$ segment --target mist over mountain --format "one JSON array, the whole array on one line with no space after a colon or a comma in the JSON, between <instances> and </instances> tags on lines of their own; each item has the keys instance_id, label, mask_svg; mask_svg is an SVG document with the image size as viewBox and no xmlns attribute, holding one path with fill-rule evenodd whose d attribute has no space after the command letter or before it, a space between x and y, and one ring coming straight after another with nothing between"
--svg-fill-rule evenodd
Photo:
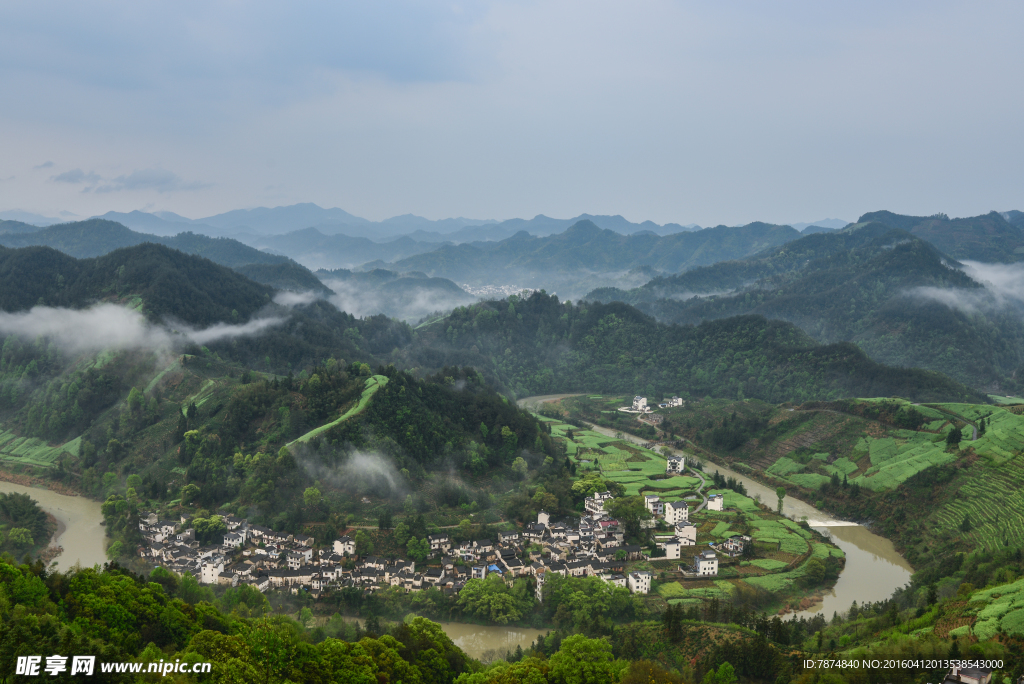
<instances>
[{"instance_id":1,"label":"mist over mountain","mask_svg":"<svg viewBox=\"0 0 1024 684\"><path fill-rule=\"evenodd\" d=\"M160 235L173 235L182 231L181 224L189 225L192 231L213 236L237 237L247 241L314 228L324 235L342 235L386 242L405 236L420 242L463 242L503 240L522 230L539 237L561 232L581 220L589 220L601 227L627 235L647 231L662 235L702 229L694 224L684 226L676 223L659 224L649 221L633 223L621 216L583 214L569 219L555 219L540 214L531 219L511 219L503 221L470 219L461 217L433 220L411 214L402 215L379 221L371 221L351 214L341 209L324 209L310 202L282 207L235 210L204 218L192 219L170 212L111 212L95 217L119 222L135 230ZM15 212L9 217L0 212L0 218L21 220L18 216L44 217Z\"/></svg>"},{"instance_id":2,"label":"mist over mountain","mask_svg":"<svg viewBox=\"0 0 1024 684\"><path fill-rule=\"evenodd\" d=\"M306 228L282 235L262 236L238 234L237 239L257 249L288 256L311 269L326 269L353 268L374 261L389 263L410 256L438 249L437 242L419 242L407 236L400 237L385 243L376 242L364 237L352 237L342 234L327 235L315 228Z\"/></svg>"},{"instance_id":3,"label":"mist over mountain","mask_svg":"<svg viewBox=\"0 0 1024 684\"><path fill-rule=\"evenodd\" d=\"M346 269L322 270L316 273L323 283L332 290L332 295L327 298L340 309L361 317L381 314L411 323L418 321L432 314L438 314L476 302L479 298L470 294L448 279L429 277L420 272L400 273L383 269L376 269L364 272L354 272Z\"/></svg>"},{"instance_id":4,"label":"mist over mountain","mask_svg":"<svg viewBox=\"0 0 1024 684\"><path fill-rule=\"evenodd\" d=\"M799 233L790 227L758 223L736 228L720 227L665 236L643 233L626 236L597 226L589 220L582 220L561 233L545 237L537 237L522 231L511 238L495 243L474 243L444 246L434 251L398 260L391 266L397 270L420 271L432 276L444 277L474 286L499 282L558 292L561 296L576 297L595 287L638 267L650 267L661 271L676 272L687 268L750 255L800 237Z\"/></svg>"},{"instance_id":5,"label":"mist over mountain","mask_svg":"<svg viewBox=\"0 0 1024 684\"><path fill-rule=\"evenodd\" d=\"M808 236L748 259L716 264L652 281L630 292L602 289L589 293L588 300L629 302L662 321L686 324L750 314L791 322L822 343L854 342L877 361L903 367L915 366L941 371L973 387L984 387L993 392L1018 391L1024 374L1024 306L1013 294L1020 281L1019 267L957 262L929 243L900 228L872 221L857 224L841 231Z\"/></svg>"}]
</instances>

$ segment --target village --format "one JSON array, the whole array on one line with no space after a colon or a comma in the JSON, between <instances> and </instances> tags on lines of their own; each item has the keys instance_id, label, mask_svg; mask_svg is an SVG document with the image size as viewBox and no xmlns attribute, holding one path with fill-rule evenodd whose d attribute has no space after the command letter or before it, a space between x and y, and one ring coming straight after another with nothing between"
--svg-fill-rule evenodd
<instances>
[{"instance_id":1,"label":"village","mask_svg":"<svg viewBox=\"0 0 1024 684\"><path fill-rule=\"evenodd\" d=\"M535 577L537 601L542 601L545 581L554 574L577 577L593 576L641 595L651 592L653 573L648 570L626 570L629 563L651 559L643 546L625 543L623 525L609 515L605 507L614 497L607 490L584 499L584 513L573 522L553 521L547 512L539 511L536 522L517 530L499 532L496 539L481 539L455 544L446 532L427 535L430 548L428 567L420 567L411 559L357 556L355 539L345 535L318 549L310 536L275 531L233 516L223 516L227 531L219 544L200 545L184 514L178 521L161 520L152 512L138 524L146 543L137 547L139 557L181 575L191 573L202 585L251 586L262 592L280 589L297 593L300 589L315 596L352 586L367 591L388 587L400 587L409 593L435 587L447 593L458 593L469 580L499 574L508 584L521 577ZM718 554L740 555L751 537L737 535L690 556L684 551L697 549L697 528L690 520L690 507L685 501L662 502L657 495L646 495L643 500L652 517L644 525L668 529L653 536L659 559L693 559L677 567L682 577L705 578L718 575ZM666 475L681 474L685 467L685 456L666 460ZM712 511L724 511L724 496L712 494L700 506Z\"/></svg>"}]
</instances>

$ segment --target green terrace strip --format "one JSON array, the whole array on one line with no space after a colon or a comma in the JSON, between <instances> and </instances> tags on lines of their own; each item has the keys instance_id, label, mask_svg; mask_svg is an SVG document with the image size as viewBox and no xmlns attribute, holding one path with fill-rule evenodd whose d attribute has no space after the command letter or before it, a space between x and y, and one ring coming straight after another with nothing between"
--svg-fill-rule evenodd
<instances>
[{"instance_id":1,"label":"green terrace strip","mask_svg":"<svg viewBox=\"0 0 1024 684\"><path fill-rule=\"evenodd\" d=\"M374 375L366 380L365 387L358 402L337 419L312 430L286 445L289 446L298 443L305 443L317 436L324 433L350 418L363 412L376 392L387 384L388 377L380 375Z\"/></svg>"}]
</instances>

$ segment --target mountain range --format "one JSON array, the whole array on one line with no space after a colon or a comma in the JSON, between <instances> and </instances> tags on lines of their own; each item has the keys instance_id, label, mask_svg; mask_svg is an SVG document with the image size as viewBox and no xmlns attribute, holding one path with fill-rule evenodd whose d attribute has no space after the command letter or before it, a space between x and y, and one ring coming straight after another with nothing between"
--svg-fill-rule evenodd
<instances>
[{"instance_id":1,"label":"mountain range","mask_svg":"<svg viewBox=\"0 0 1024 684\"><path fill-rule=\"evenodd\" d=\"M625 301L668 323L686 324L750 314L792 322L821 343L854 342L877 361L898 366L915 366L940 371L975 387L984 387L993 392L1018 392L1024 379L1024 307L1012 284L1019 267L959 262L935 244L947 245L957 256L1004 261L1014 261L1018 229L998 214L954 221L932 218L923 219L880 212L867 215L844 230L807 236L746 259L720 263L653 280L630 291L602 288L587 294L590 301Z\"/></svg>"}]
</instances>

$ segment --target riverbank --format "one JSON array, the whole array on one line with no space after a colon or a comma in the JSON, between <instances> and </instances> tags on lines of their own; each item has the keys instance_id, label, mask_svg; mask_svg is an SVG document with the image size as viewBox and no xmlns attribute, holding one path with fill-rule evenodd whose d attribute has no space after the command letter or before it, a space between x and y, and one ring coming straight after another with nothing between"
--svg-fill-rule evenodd
<instances>
[{"instance_id":1,"label":"riverbank","mask_svg":"<svg viewBox=\"0 0 1024 684\"><path fill-rule=\"evenodd\" d=\"M856 523L840 520L800 499L788 496L784 499L782 514L795 521L806 520L811 527L824 534L847 555L845 565L833 589L809 594L800 604L796 615L810 618L820 613L845 612L854 600L860 603L885 600L891 597L893 592L909 582L913 569L907 560L900 555L891 541ZM778 499L775 490L747 475L741 474L728 467L710 461L711 453L702 449L696 450L705 462L705 474L717 469L724 477L732 477L744 485L749 496L770 505ZM639 445L649 442L641 437L588 422L594 432L611 437L620 437L626 441ZM554 402L571 395L547 395L520 399L519 405L537 412L541 404ZM669 447L671 453L678 454L687 452Z\"/></svg>"},{"instance_id":2,"label":"riverbank","mask_svg":"<svg viewBox=\"0 0 1024 684\"><path fill-rule=\"evenodd\" d=\"M63 483L48 479L22 473L14 473L0 468L0 481L21 485L26 487L35 488L43 487L44 488L62 495L71 497L82 496L81 492Z\"/></svg>"}]
</instances>

